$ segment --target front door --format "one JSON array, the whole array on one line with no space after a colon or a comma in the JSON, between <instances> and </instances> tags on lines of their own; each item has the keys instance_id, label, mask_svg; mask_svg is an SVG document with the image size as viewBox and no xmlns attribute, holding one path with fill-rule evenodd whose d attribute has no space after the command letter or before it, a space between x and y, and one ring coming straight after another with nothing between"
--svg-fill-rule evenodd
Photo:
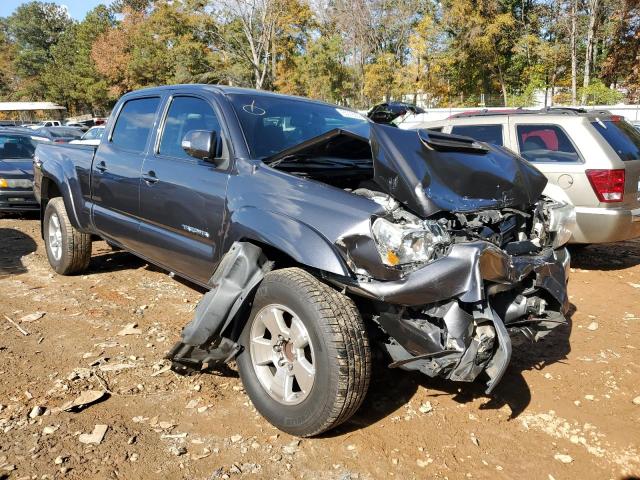
<instances>
[{"instance_id":1,"label":"front door","mask_svg":"<svg viewBox=\"0 0 640 480\"><path fill-rule=\"evenodd\" d=\"M204 284L208 282L220 258L218 249L222 242L228 172L226 167L216 167L212 162L191 157L183 150L181 143L187 132L195 130L217 131L217 138L221 138L221 126L212 104L204 98L180 95L172 98L153 153L146 158L143 165L140 192L141 221L140 238L145 243L144 252L149 259L183 276Z\"/></svg>"},{"instance_id":2,"label":"front door","mask_svg":"<svg viewBox=\"0 0 640 480\"><path fill-rule=\"evenodd\" d=\"M128 100L121 108L109 138L98 147L92 168L92 185L93 217L96 229L104 237L115 241L136 252L140 247L137 233L138 229L140 172L147 147L156 119L156 114L161 102L160 97L146 97Z\"/></svg>"}]
</instances>

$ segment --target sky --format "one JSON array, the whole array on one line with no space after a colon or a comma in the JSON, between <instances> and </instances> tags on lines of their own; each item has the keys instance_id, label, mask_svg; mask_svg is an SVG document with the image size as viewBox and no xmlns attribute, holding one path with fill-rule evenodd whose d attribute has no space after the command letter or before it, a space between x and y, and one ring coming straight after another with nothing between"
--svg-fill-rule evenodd
<instances>
[{"instance_id":1,"label":"sky","mask_svg":"<svg viewBox=\"0 0 640 480\"><path fill-rule=\"evenodd\" d=\"M47 1L66 6L71 17L77 20L82 20L86 13L101 3L108 4L113 0L47 0ZM22 0L0 0L0 17L6 17L12 14L17 7L29 1Z\"/></svg>"}]
</instances>

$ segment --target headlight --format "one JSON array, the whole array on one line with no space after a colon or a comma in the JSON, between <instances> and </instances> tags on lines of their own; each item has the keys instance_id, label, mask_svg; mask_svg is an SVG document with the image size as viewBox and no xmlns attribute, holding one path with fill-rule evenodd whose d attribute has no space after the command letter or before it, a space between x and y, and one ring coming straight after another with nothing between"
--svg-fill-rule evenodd
<instances>
[{"instance_id":1,"label":"headlight","mask_svg":"<svg viewBox=\"0 0 640 480\"><path fill-rule=\"evenodd\" d=\"M372 225L372 231L375 242L382 261L385 265L394 266L412 264L423 264L433 260L438 254L443 252L452 241L448 233L438 222L428 220L420 222L404 224L393 223L383 218L377 218Z\"/></svg>"},{"instance_id":2,"label":"headlight","mask_svg":"<svg viewBox=\"0 0 640 480\"><path fill-rule=\"evenodd\" d=\"M549 208L549 231L554 233L553 248L559 248L569 241L576 226L576 215L574 206L563 203L557 203Z\"/></svg>"},{"instance_id":3,"label":"headlight","mask_svg":"<svg viewBox=\"0 0 640 480\"><path fill-rule=\"evenodd\" d=\"M26 179L8 179L0 178L0 188L21 188L30 189L34 186L32 180Z\"/></svg>"}]
</instances>

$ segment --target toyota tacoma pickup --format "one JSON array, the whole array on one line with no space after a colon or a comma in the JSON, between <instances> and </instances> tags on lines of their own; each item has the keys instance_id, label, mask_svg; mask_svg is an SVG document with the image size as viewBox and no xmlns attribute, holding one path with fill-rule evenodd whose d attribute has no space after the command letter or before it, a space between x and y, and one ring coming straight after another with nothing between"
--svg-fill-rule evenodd
<instances>
[{"instance_id":1,"label":"toyota tacoma pickup","mask_svg":"<svg viewBox=\"0 0 640 480\"><path fill-rule=\"evenodd\" d=\"M513 338L537 341L566 321L569 254L564 247L576 217L572 208L543 196L547 179L525 160L509 151L464 137L423 130L407 131L376 124L349 109L301 98L223 86L183 85L141 90L127 94L116 104L99 146L39 144L34 160L36 196L42 209L42 233L51 267L61 275L77 274L89 268L92 240L100 238L207 289L179 340L167 355L175 370L185 373L210 369L235 359L246 391L258 411L275 426L297 436L314 436L349 419L362 403L370 381L372 348L381 349L388 357L388 366L461 382L484 381L488 393L498 384L510 361Z\"/></svg>"}]
</instances>

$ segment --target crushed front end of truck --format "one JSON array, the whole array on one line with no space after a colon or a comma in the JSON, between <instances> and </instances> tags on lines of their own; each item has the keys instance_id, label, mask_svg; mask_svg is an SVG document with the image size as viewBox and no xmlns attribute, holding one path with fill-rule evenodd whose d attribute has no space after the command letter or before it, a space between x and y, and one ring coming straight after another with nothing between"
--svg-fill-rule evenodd
<instances>
[{"instance_id":1,"label":"crushed front end of truck","mask_svg":"<svg viewBox=\"0 0 640 480\"><path fill-rule=\"evenodd\" d=\"M569 303L567 290L570 256L564 245L568 242L575 219L574 207L541 196L547 179L509 152L464 138L423 132L416 135L422 149L418 151L416 142L398 140L396 132L388 129L374 132L371 141L377 164L376 181L384 190L357 189L352 193L368 197L383 207L385 213L371 218L369 227L345 236L336 243L356 276L351 282L329 276L329 280L353 294L370 299L375 307L370 316L383 332L383 346L392 359L390 367L419 371L431 377L443 377L456 381L473 382L483 371L488 375L487 393L491 392L500 380L510 362L513 337L537 342L558 326L565 324ZM484 167L477 166L484 159Z\"/></svg>"},{"instance_id":2,"label":"crushed front end of truck","mask_svg":"<svg viewBox=\"0 0 640 480\"><path fill-rule=\"evenodd\" d=\"M340 244L346 257L358 274L355 280L349 282L329 276L329 280L355 295L371 299L374 309L370 316L383 332L383 346L391 358L390 367L419 371L431 377L443 377L457 381L473 382L483 371L488 375L487 394L499 382L510 361L513 336L537 342L555 328L566 323L565 315L569 306L566 288L570 257L566 248L554 248L552 237L560 233L549 231L549 215L572 217L570 207L558 207L549 201L542 200L531 212L491 210L463 216L466 228L459 224L459 220L438 220L443 232L435 236L439 242L427 264L419 266L409 264L387 272L388 277L383 280L374 278L366 268L377 261L376 254L396 262L399 254L381 251L374 234L370 237L357 235L341 239ZM520 228L509 240L489 233L500 231L501 226L519 224ZM433 226L415 219L411 223L413 230L420 225L432 232ZM536 237L540 232L549 232L549 238ZM478 234L479 230L488 235L485 239ZM538 207L546 204L548 213ZM399 215L404 217L409 213L405 211Z\"/></svg>"},{"instance_id":3,"label":"crushed front end of truck","mask_svg":"<svg viewBox=\"0 0 640 480\"><path fill-rule=\"evenodd\" d=\"M315 217L301 214L300 223L324 234L350 274L338 274L307 266L313 275L351 297L357 303L361 316L375 327L372 332L390 357L390 367L419 371L429 376L469 382L487 373L487 392L491 392L503 376L511 357L513 337L537 341L565 322L568 308L567 284L570 256L565 247L575 220L574 208L541 195L548 181L538 170L511 152L463 137L424 131L412 132L372 124L366 132L336 129L290 149L265 161L271 168L346 190L359 207L367 199L369 213L344 219L339 212L323 212ZM250 301L251 293L269 271L280 266L252 242L237 242L226 254L211 282L213 289L205 295L192 322L183 330L183 338L169 355L177 369L190 369L230 360L243 348L235 342L244 324L241 313ZM297 189L283 192L282 205L304 207L322 199L310 198ZM304 250L303 237L291 238L291 243ZM331 230L344 232L333 237L327 222L335 215ZM294 231L277 234L293 235Z\"/></svg>"}]
</instances>

